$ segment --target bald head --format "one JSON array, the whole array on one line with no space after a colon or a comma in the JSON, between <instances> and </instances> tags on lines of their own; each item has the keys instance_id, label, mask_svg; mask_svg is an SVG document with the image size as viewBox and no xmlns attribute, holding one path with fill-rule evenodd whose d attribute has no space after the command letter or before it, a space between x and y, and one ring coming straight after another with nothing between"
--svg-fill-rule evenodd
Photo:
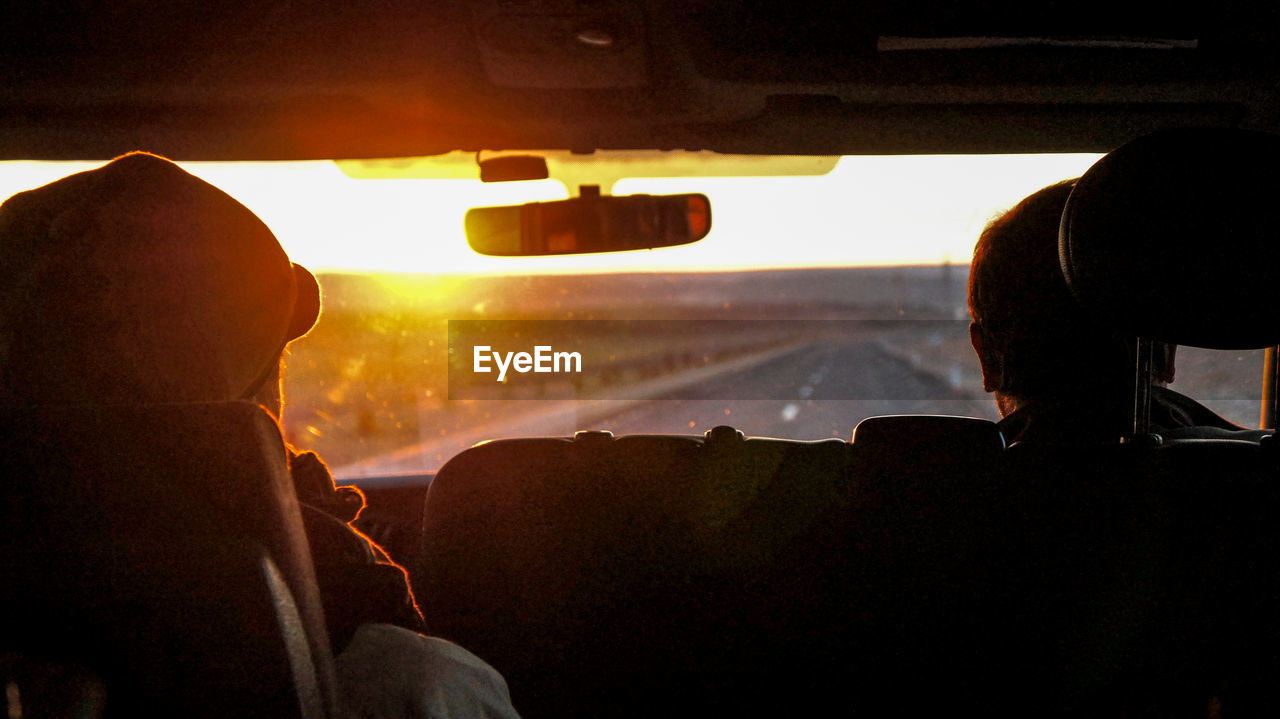
<instances>
[{"instance_id":1,"label":"bald head","mask_svg":"<svg viewBox=\"0 0 1280 719\"><path fill-rule=\"evenodd\" d=\"M318 291L310 274L290 262L272 233L252 212L220 190L158 156L134 152L105 165L17 195L0 205L0 366L4 374L3 400L7 404L121 403L226 400L249 396L272 371L286 342L308 331L318 313Z\"/></svg>"}]
</instances>

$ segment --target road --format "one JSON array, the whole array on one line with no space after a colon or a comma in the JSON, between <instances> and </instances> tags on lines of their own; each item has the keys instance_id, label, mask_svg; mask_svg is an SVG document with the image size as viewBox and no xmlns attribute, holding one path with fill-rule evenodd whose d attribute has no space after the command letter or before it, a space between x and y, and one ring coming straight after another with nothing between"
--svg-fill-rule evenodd
<instances>
[{"instance_id":1,"label":"road","mask_svg":"<svg viewBox=\"0 0 1280 719\"><path fill-rule=\"evenodd\" d=\"M791 352L748 369L722 374L700 386L685 389L613 412L583 418L592 429L609 429L617 434L651 432L702 432L718 424L732 425L751 435L806 439L837 437L848 439L859 419L880 414L909 413L956 414L994 418L995 405L980 388L954 388L946 378L919 367L872 338L801 345Z\"/></svg>"},{"instance_id":2,"label":"road","mask_svg":"<svg viewBox=\"0 0 1280 719\"><path fill-rule=\"evenodd\" d=\"M529 401L494 403L506 411L501 422L431 438L388 454L336 469L340 478L432 472L453 454L483 439L507 436L567 436L580 429L603 429L619 434L656 433L701 433L717 425L732 425L749 435L808 440L835 437L849 439L857 422L866 417L885 414L914 413L949 414L996 418L994 402L979 387L962 386L959 372L939 367L928 368L873 336L799 344L784 351L760 354L760 361L729 364L724 371L698 374L694 385L671 382L662 390L643 400Z\"/></svg>"}]
</instances>

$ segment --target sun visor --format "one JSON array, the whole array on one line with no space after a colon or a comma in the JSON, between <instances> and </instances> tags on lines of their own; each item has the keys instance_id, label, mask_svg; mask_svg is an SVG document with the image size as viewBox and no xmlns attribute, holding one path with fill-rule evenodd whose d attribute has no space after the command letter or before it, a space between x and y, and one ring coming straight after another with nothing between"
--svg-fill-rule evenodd
<instances>
[{"instance_id":1,"label":"sun visor","mask_svg":"<svg viewBox=\"0 0 1280 719\"><path fill-rule=\"evenodd\" d=\"M1248 131L1204 128L1166 131L1142 137L1110 153L1095 164L1080 178L1065 208L1060 231L1060 257L1066 281L1076 298L1098 319L1121 332L1179 344L1219 349L1259 348L1280 342L1280 136Z\"/></svg>"}]
</instances>

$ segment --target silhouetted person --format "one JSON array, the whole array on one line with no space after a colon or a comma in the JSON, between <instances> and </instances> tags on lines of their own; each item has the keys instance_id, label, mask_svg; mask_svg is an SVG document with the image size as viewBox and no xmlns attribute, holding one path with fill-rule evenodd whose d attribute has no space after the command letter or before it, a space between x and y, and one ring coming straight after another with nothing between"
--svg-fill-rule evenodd
<instances>
[{"instance_id":1,"label":"silhouetted person","mask_svg":"<svg viewBox=\"0 0 1280 719\"><path fill-rule=\"evenodd\" d=\"M286 344L308 332L318 317L320 297L315 280L305 269L291 263L267 226L236 200L161 157L135 152L105 165L14 196L0 205L0 403L14 408L51 404L137 404L254 399L280 417L280 362ZM504 680L490 666L458 646L419 634L425 629L404 572L379 547L351 526L365 502L355 488L338 488L318 456L289 450L289 458L335 653L341 702L357 716L515 717Z\"/></svg>"},{"instance_id":2,"label":"silhouetted person","mask_svg":"<svg viewBox=\"0 0 1280 719\"><path fill-rule=\"evenodd\" d=\"M1112 442L1131 432L1129 410L1132 399L1136 347L1133 338L1107 331L1078 307L1060 270L1058 247L1059 222L1075 179L1053 184L1031 195L988 225L975 247L969 282L970 338L981 362L985 390L993 392L1003 420L1000 425L1007 441ZM1175 346L1154 342L1153 372L1156 384L1152 398L1152 425L1155 432L1195 426L1225 430L1242 429L1195 401L1164 386L1173 380Z\"/></svg>"}]
</instances>

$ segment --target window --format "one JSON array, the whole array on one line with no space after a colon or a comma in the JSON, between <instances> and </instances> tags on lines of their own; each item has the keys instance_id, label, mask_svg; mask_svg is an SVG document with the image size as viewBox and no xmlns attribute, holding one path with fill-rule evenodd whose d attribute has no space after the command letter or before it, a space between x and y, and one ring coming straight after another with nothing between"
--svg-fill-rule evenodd
<instances>
[{"instance_id":1,"label":"window","mask_svg":"<svg viewBox=\"0 0 1280 719\"><path fill-rule=\"evenodd\" d=\"M469 252L462 234L462 217L467 207L566 198L566 187L552 180L484 185L473 179L433 179L430 159L364 163L191 163L184 166L238 198L270 224L293 260L314 270L322 286L325 310L313 332L293 345L287 360L285 430L289 442L321 453L339 476L373 484L380 476L430 473L469 444L496 436L567 435L584 428L621 433L699 433L724 423L755 435L810 439L848 437L859 419L876 414L933 412L997 418L969 346L965 304L968 263L977 235L988 220L1038 188L1085 171L1096 155L845 157L820 176L700 176L697 160L673 166L673 177L621 179L613 194L702 192L712 200L713 232L699 244L660 250L558 258L488 258ZM465 388L450 380L449 368L473 363L475 353L450 358L450 322L488 322L508 340L520 335L528 353L581 351L581 372L519 372L513 364L499 383L496 357L489 357L493 386ZM1205 399L1237 422L1256 424L1261 352L1222 357L1184 348L1179 351L1179 389ZM97 164L5 163L0 166L0 193L7 195Z\"/></svg>"}]
</instances>

